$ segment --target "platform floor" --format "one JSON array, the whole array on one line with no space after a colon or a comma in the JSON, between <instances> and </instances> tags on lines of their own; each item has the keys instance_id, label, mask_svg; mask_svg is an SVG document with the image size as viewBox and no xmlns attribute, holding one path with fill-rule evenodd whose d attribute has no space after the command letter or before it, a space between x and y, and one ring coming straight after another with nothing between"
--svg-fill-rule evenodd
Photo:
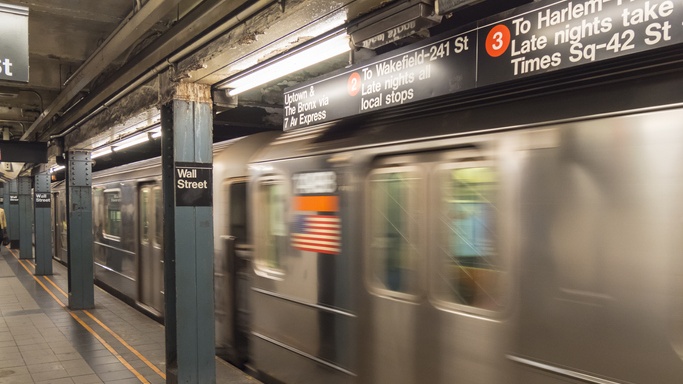
<instances>
[{"instance_id":1,"label":"platform floor","mask_svg":"<svg viewBox=\"0 0 683 384\"><path fill-rule=\"evenodd\" d=\"M50 276L33 276L34 265L32 260L18 260L18 251L1 247L0 256L0 384L9 383L26 384L31 383L78 384L101 383L165 383L165 364L164 327L99 288L95 286L95 308L91 310L78 310L72 311L67 308L67 268L53 261L54 274ZM255 384L259 382L217 357L216 366L216 383Z\"/></svg>"}]
</instances>

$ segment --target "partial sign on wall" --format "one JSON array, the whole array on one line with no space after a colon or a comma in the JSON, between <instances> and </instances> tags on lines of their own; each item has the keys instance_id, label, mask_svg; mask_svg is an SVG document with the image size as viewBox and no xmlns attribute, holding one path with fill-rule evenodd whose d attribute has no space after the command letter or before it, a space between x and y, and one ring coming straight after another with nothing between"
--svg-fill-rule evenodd
<instances>
[{"instance_id":1,"label":"partial sign on wall","mask_svg":"<svg viewBox=\"0 0 683 384\"><path fill-rule=\"evenodd\" d=\"M23 82L29 82L29 60L28 37L28 17L29 9L25 7L0 3L0 80Z\"/></svg>"}]
</instances>

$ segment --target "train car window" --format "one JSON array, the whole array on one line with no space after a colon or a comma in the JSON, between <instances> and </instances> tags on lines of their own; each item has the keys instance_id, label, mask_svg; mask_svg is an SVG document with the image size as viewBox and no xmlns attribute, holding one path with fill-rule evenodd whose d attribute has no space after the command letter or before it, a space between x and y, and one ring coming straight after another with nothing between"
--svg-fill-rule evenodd
<instances>
[{"instance_id":1,"label":"train car window","mask_svg":"<svg viewBox=\"0 0 683 384\"><path fill-rule=\"evenodd\" d=\"M149 197L150 192L148 188L141 189L140 206L140 222L142 227L141 240L142 243L145 244L149 243L149 233L150 221L148 215L148 210L150 195Z\"/></svg>"},{"instance_id":2,"label":"train car window","mask_svg":"<svg viewBox=\"0 0 683 384\"><path fill-rule=\"evenodd\" d=\"M276 270L280 270L281 266L281 261L287 249L286 212L286 192L284 183L280 180L275 179L271 179L266 181L261 182L258 187L257 208L259 217L258 234L258 241L256 241L259 247L256 256L256 261L258 266L265 269Z\"/></svg>"},{"instance_id":3,"label":"train car window","mask_svg":"<svg viewBox=\"0 0 683 384\"><path fill-rule=\"evenodd\" d=\"M162 189L157 186L153 188L154 200L155 223L154 244L160 247L162 245L163 237L163 208Z\"/></svg>"},{"instance_id":4,"label":"train car window","mask_svg":"<svg viewBox=\"0 0 683 384\"><path fill-rule=\"evenodd\" d=\"M59 210L57 214L58 219L58 223L59 237L61 250L66 251L68 246L67 226L66 211L66 206L61 201L53 206L56 208L59 207ZM58 195L54 195L59 199ZM67 254L64 251L62 254Z\"/></svg>"},{"instance_id":5,"label":"train car window","mask_svg":"<svg viewBox=\"0 0 683 384\"><path fill-rule=\"evenodd\" d=\"M119 190L104 190L105 211L106 213L103 232L105 236L111 237L120 238L121 234L121 196Z\"/></svg>"},{"instance_id":6,"label":"train car window","mask_svg":"<svg viewBox=\"0 0 683 384\"><path fill-rule=\"evenodd\" d=\"M417 261L419 254L418 234L422 215L419 212L418 191L421 181L418 170L414 168L403 168L399 169L384 169L376 170L370 177L370 194L369 215L371 235L369 245L370 285L383 291L411 294L417 293L418 284L417 277Z\"/></svg>"},{"instance_id":7,"label":"train car window","mask_svg":"<svg viewBox=\"0 0 683 384\"><path fill-rule=\"evenodd\" d=\"M439 219L439 241L437 247L437 264L433 271L437 275L432 279L434 292L437 299L481 309L494 310L500 308L500 276L498 256L496 245L496 212L495 197L497 189L497 177L493 168L486 166L474 166L470 167L445 167L440 170L438 181L440 194Z\"/></svg>"},{"instance_id":8,"label":"train car window","mask_svg":"<svg viewBox=\"0 0 683 384\"><path fill-rule=\"evenodd\" d=\"M229 234L236 237L236 242L242 244L247 242L247 197L246 193L247 189L247 185L245 181L240 181L238 182L233 182L229 184Z\"/></svg>"}]
</instances>

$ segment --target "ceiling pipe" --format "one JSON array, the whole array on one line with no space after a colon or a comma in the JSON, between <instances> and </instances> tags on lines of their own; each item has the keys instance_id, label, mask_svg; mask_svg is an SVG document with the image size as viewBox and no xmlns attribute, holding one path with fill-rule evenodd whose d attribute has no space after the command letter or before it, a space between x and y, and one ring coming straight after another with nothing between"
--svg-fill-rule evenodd
<instances>
[{"instance_id":1,"label":"ceiling pipe","mask_svg":"<svg viewBox=\"0 0 683 384\"><path fill-rule=\"evenodd\" d=\"M42 96L36 91L32 89L23 89L18 91L19 93L24 92L32 93L36 95L38 98L40 102L40 111L42 112L44 109L44 105Z\"/></svg>"},{"instance_id":2,"label":"ceiling pipe","mask_svg":"<svg viewBox=\"0 0 683 384\"><path fill-rule=\"evenodd\" d=\"M161 20L180 0L149 0L138 12L132 11L127 22L123 22L107 39L66 82L66 86L49 107L44 109L38 117L22 136L20 140L26 140L34 133L47 124L50 120L88 85L93 80L104 71L107 67L155 24Z\"/></svg>"},{"instance_id":3,"label":"ceiling pipe","mask_svg":"<svg viewBox=\"0 0 683 384\"><path fill-rule=\"evenodd\" d=\"M183 22L190 23L204 16L213 17L217 15L214 8L222 6L227 6L223 0L211 0L204 9L204 13L191 20L182 19L172 29L177 28L175 33L168 31L172 36L159 47L145 56L141 62L160 57L166 57L165 60L151 67L144 64L137 63L104 89L98 95L104 94L108 96L95 97L79 107L83 109L96 108L81 119L73 118L59 122L60 125L70 127L60 133L49 136L49 139L64 137L101 112L154 77L188 56L213 40L275 2L275 0L259 0L244 9L220 25L210 28L211 23L207 23L207 30L203 31L199 39L193 40L193 36L187 36L181 32L187 27ZM108 97L105 102L99 99ZM185 47L177 51L178 46ZM123 86L118 91L114 89ZM192 41L186 45L185 41ZM224 17L225 13L219 16Z\"/></svg>"}]
</instances>

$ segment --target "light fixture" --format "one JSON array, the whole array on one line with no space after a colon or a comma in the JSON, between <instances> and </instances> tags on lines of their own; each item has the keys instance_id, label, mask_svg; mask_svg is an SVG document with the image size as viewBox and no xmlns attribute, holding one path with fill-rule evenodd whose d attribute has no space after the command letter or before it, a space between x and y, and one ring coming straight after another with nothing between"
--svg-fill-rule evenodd
<instances>
[{"instance_id":1,"label":"light fixture","mask_svg":"<svg viewBox=\"0 0 683 384\"><path fill-rule=\"evenodd\" d=\"M111 153L115 151L119 151L137 145L142 144L152 139L160 138L161 134L161 127L158 123L150 129L135 135L130 136L125 139L110 145L96 147L91 154L91 158L94 159Z\"/></svg>"},{"instance_id":2,"label":"light fixture","mask_svg":"<svg viewBox=\"0 0 683 384\"><path fill-rule=\"evenodd\" d=\"M161 126L157 126L157 127L153 129L148 132L150 135L151 139L155 139L161 137L162 133L161 132Z\"/></svg>"},{"instance_id":3,"label":"light fixture","mask_svg":"<svg viewBox=\"0 0 683 384\"><path fill-rule=\"evenodd\" d=\"M138 145L149 141L149 135L145 132L140 134L134 135L126 139L112 145L111 149L114 151L118 151Z\"/></svg>"},{"instance_id":4,"label":"light fixture","mask_svg":"<svg viewBox=\"0 0 683 384\"><path fill-rule=\"evenodd\" d=\"M112 153L112 149L110 146L106 146L108 147L101 148L93 151L91 155L91 159L93 159Z\"/></svg>"},{"instance_id":5,"label":"light fixture","mask_svg":"<svg viewBox=\"0 0 683 384\"><path fill-rule=\"evenodd\" d=\"M265 83L333 57L350 50L349 39L347 33L342 33L321 42L312 45L248 73L242 76L238 76L221 85L220 88L226 88L230 89L228 95L233 96Z\"/></svg>"},{"instance_id":6,"label":"light fixture","mask_svg":"<svg viewBox=\"0 0 683 384\"><path fill-rule=\"evenodd\" d=\"M53 166L53 167L49 169L49 173L51 174L61 170L65 168L65 166L61 165L56 165L58 166Z\"/></svg>"}]
</instances>

